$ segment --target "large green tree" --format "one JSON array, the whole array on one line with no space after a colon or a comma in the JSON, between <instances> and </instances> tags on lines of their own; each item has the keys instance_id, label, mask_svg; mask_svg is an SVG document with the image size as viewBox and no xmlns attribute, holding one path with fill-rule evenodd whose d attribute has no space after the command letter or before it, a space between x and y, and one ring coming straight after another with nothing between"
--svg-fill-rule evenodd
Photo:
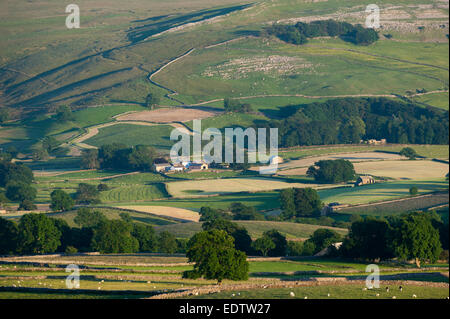
<instances>
[{"instance_id":1,"label":"large green tree","mask_svg":"<svg viewBox=\"0 0 450 319\"><path fill-rule=\"evenodd\" d=\"M158 247L158 239L152 226L148 225L138 224L133 224L132 236L136 238L139 244L139 252L156 252Z\"/></svg>"},{"instance_id":2,"label":"large green tree","mask_svg":"<svg viewBox=\"0 0 450 319\"><path fill-rule=\"evenodd\" d=\"M99 196L100 194L97 187L94 185L89 184L85 183L80 183L75 194L75 198L78 203L91 204L95 204L100 202Z\"/></svg>"},{"instance_id":3,"label":"large green tree","mask_svg":"<svg viewBox=\"0 0 450 319\"><path fill-rule=\"evenodd\" d=\"M165 253L172 254L176 252L178 248L178 243L177 245L176 237L168 231L164 231L159 234L158 239L158 251L162 253Z\"/></svg>"},{"instance_id":4,"label":"large green tree","mask_svg":"<svg viewBox=\"0 0 450 319\"><path fill-rule=\"evenodd\" d=\"M267 236L263 236L263 237L256 239L252 244L252 248L256 251L260 253L264 256L267 256L268 252L276 247L275 243L274 242L271 238Z\"/></svg>"},{"instance_id":5,"label":"large green tree","mask_svg":"<svg viewBox=\"0 0 450 319\"><path fill-rule=\"evenodd\" d=\"M296 217L305 216L316 216L320 215L320 212L323 206L323 204L317 191L311 188L296 188L294 192L294 200L296 211Z\"/></svg>"},{"instance_id":6,"label":"large green tree","mask_svg":"<svg viewBox=\"0 0 450 319\"><path fill-rule=\"evenodd\" d=\"M121 220L103 220L95 227L91 245L93 250L103 253L133 253L139 250L139 241L131 235L133 229L132 225Z\"/></svg>"},{"instance_id":7,"label":"large green tree","mask_svg":"<svg viewBox=\"0 0 450 319\"><path fill-rule=\"evenodd\" d=\"M37 192L35 188L28 184L24 182L18 181L14 182L11 182L7 184L5 193L6 197L12 201L17 201L21 202L25 200L32 201L36 198Z\"/></svg>"},{"instance_id":8,"label":"large green tree","mask_svg":"<svg viewBox=\"0 0 450 319\"><path fill-rule=\"evenodd\" d=\"M54 190L51 194L51 201L50 208L54 211L66 211L72 209L74 205L74 201L71 196L62 190Z\"/></svg>"},{"instance_id":9,"label":"large green tree","mask_svg":"<svg viewBox=\"0 0 450 319\"><path fill-rule=\"evenodd\" d=\"M86 208L81 208L79 209L78 209L77 213L74 219L75 224L76 224L82 227L89 228L95 227L103 221L106 221L106 216L102 213L98 211L91 211L90 209Z\"/></svg>"},{"instance_id":10,"label":"large green tree","mask_svg":"<svg viewBox=\"0 0 450 319\"><path fill-rule=\"evenodd\" d=\"M432 223L430 218L422 213L415 213L404 217L397 221L393 226L393 233L390 245L396 256L403 260L415 260L417 267L420 267L423 261L435 262L438 258L442 250L439 233L437 229L433 227Z\"/></svg>"},{"instance_id":11,"label":"large green tree","mask_svg":"<svg viewBox=\"0 0 450 319\"><path fill-rule=\"evenodd\" d=\"M0 187L5 187L9 182L15 182L19 181L27 184L31 184L34 178L32 170L28 167L22 164L17 164L4 161L0 161Z\"/></svg>"},{"instance_id":12,"label":"large green tree","mask_svg":"<svg viewBox=\"0 0 450 319\"><path fill-rule=\"evenodd\" d=\"M23 254L42 254L55 252L60 244L61 233L55 225L54 221L44 214L39 214L31 213L22 216L19 222L18 231L18 251Z\"/></svg>"},{"instance_id":13,"label":"large green tree","mask_svg":"<svg viewBox=\"0 0 450 319\"><path fill-rule=\"evenodd\" d=\"M213 230L213 229L226 231L228 235L233 236L234 240L235 248L248 254L252 253L252 246L251 248L252 240L248 233L247 229L233 222L220 218L216 219L210 220L202 224L202 229L206 231Z\"/></svg>"},{"instance_id":14,"label":"large green tree","mask_svg":"<svg viewBox=\"0 0 450 319\"><path fill-rule=\"evenodd\" d=\"M355 172L353 164L350 161L342 159L336 160L323 160L316 162L314 166L309 167L307 174L309 176L314 177L315 180L320 183L337 183L346 182L355 179Z\"/></svg>"},{"instance_id":15,"label":"large green tree","mask_svg":"<svg viewBox=\"0 0 450 319\"><path fill-rule=\"evenodd\" d=\"M278 231L274 229L264 232L262 237L266 237L270 239L275 245L275 247L269 250L268 253L269 256L286 256L287 254L287 241L285 236L283 235Z\"/></svg>"},{"instance_id":16,"label":"large green tree","mask_svg":"<svg viewBox=\"0 0 450 319\"><path fill-rule=\"evenodd\" d=\"M228 235L225 231L214 229L213 230L200 232L194 235L188 242L187 255L189 262L195 262L194 270L183 273L183 277L203 277L206 279L216 279L220 284L224 279L237 280L248 280L248 275L249 265L246 259L245 253L234 248L234 241L232 237Z\"/></svg>"},{"instance_id":17,"label":"large green tree","mask_svg":"<svg viewBox=\"0 0 450 319\"><path fill-rule=\"evenodd\" d=\"M18 228L15 222L8 220L4 218L0 217L0 255L4 255L11 254L15 253L17 248L17 242Z\"/></svg>"},{"instance_id":18,"label":"large green tree","mask_svg":"<svg viewBox=\"0 0 450 319\"><path fill-rule=\"evenodd\" d=\"M342 236L335 231L329 229L321 228L314 231L314 232L307 241L313 242L315 249L314 253L317 253L324 249L329 247L331 244L342 241Z\"/></svg>"},{"instance_id":19,"label":"large green tree","mask_svg":"<svg viewBox=\"0 0 450 319\"><path fill-rule=\"evenodd\" d=\"M379 259L385 259L390 258L393 256L388 244L389 240L389 231L390 233L389 223L385 220L379 220L372 217L369 217L363 220L359 220L352 223L348 236L344 239L341 251L345 257L360 258L373 261Z\"/></svg>"},{"instance_id":20,"label":"large green tree","mask_svg":"<svg viewBox=\"0 0 450 319\"><path fill-rule=\"evenodd\" d=\"M294 198L294 189L292 188L288 188L280 191L280 197L279 199L282 212L282 215L283 219L289 219L293 218L296 214L296 210Z\"/></svg>"}]
</instances>

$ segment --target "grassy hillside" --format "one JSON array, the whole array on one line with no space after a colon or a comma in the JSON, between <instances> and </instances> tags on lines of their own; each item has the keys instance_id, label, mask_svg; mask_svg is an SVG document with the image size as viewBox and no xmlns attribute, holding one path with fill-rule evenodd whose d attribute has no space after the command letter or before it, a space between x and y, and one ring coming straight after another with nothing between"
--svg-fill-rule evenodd
<instances>
[{"instance_id":1,"label":"grassy hillside","mask_svg":"<svg viewBox=\"0 0 450 319\"><path fill-rule=\"evenodd\" d=\"M306 239L316 230L320 228L327 228L336 230L339 234L346 234L347 230L343 229L323 226L311 225L294 223L284 222L260 221L233 221L246 228L253 239L258 238L262 236L263 232L273 229L277 230L289 239ZM181 224L159 226L155 228L157 232L165 231L169 231L179 238L189 238L197 232L201 231L201 223L185 223Z\"/></svg>"}]
</instances>

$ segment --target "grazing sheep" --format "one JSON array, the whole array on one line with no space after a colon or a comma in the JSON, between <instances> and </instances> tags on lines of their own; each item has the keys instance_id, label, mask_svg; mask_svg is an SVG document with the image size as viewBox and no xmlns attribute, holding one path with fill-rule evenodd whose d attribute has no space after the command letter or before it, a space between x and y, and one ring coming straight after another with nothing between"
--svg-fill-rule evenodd
<instances>
[{"instance_id":1,"label":"grazing sheep","mask_svg":"<svg viewBox=\"0 0 450 319\"><path fill-rule=\"evenodd\" d=\"M392 296L392 299L396 299L396 296Z\"/></svg>"},{"instance_id":2,"label":"grazing sheep","mask_svg":"<svg viewBox=\"0 0 450 319\"><path fill-rule=\"evenodd\" d=\"M417 298L417 297L414 293L412 296L413 298Z\"/></svg>"},{"instance_id":3,"label":"grazing sheep","mask_svg":"<svg viewBox=\"0 0 450 319\"><path fill-rule=\"evenodd\" d=\"M235 294L233 292L232 297L235 297Z\"/></svg>"},{"instance_id":4,"label":"grazing sheep","mask_svg":"<svg viewBox=\"0 0 450 319\"><path fill-rule=\"evenodd\" d=\"M294 292L291 291L290 294L291 297L294 297L295 296Z\"/></svg>"},{"instance_id":5,"label":"grazing sheep","mask_svg":"<svg viewBox=\"0 0 450 319\"><path fill-rule=\"evenodd\" d=\"M304 299L308 299L307 295L306 297L305 295Z\"/></svg>"},{"instance_id":6,"label":"grazing sheep","mask_svg":"<svg viewBox=\"0 0 450 319\"><path fill-rule=\"evenodd\" d=\"M332 295L329 293L326 295L329 297Z\"/></svg>"}]
</instances>

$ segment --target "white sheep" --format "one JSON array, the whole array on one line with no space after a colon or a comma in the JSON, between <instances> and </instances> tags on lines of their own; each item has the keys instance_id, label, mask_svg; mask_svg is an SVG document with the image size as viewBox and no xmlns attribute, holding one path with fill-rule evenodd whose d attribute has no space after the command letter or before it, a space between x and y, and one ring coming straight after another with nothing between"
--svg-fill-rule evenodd
<instances>
[{"instance_id":1,"label":"white sheep","mask_svg":"<svg viewBox=\"0 0 450 319\"><path fill-rule=\"evenodd\" d=\"M294 292L291 291L290 294L291 297L294 297L295 296Z\"/></svg>"}]
</instances>

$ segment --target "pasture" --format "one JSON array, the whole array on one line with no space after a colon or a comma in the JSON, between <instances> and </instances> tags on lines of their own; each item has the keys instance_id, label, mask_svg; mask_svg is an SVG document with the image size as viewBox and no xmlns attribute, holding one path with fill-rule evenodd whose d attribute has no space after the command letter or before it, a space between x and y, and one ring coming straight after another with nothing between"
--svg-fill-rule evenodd
<instances>
[{"instance_id":1,"label":"pasture","mask_svg":"<svg viewBox=\"0 0 450 319\"><path fill-rule=\"evenodd\" d=\"M347 234L347 230L339 228L315 225L303 224L288 222L260 221L232 221L244 227L248 230L250 236L254 239L261 237L264 232L274 229L277 230L291 240L305 240L318 229L321 228L331 229L343 235ZM156 232L168 231L172 233L179 238L190 238L196 233L202 231L201 223L181 223L183 224L162 225L155 228Z\"/></svg>"},{"instance_id":2,"label":"pasture","mask_svg":"<svg viewBox=\"0 0 450 319\"><path fill-rule=\"evenodd\" d=\"M326 203L337 202L344 204L349 204L354 205L371 203L403 198L410 196L409 191L410 187L415 186L418 188L420 194L438 191L444 191L448 189L448 182L443 179L424 181L395 181L378 183L370 185L366 185L358 187L350 187L320 190L318 191L322 201Z\"/></svg>"},{"instance_id":3,"label":"pasture","mask_svg":"<svg viewBox=\"0 0 450 319\"><path fill-rule=\"evenodd\" d=\"M416 269L409 265L384 263L380 264L382 290L365 290L364 279L367 275L365 271L366 264L342 260L305 257L301 258L249 258L250 270L250 280L233 282L226 279L219 287L216 281L200 279L181 279L182 271L192 269L184 255L144 254L131 254L89 255L80 254L71 256L45 255L14 257L1 257L0 262L0 299L19 298L127 298L159 297L166 294L170 298L183 297L236 299L240 298L307 298L380 298L413 298L414 294L419 299L448 297L448 264L424 265L423 269ZM64 268L69 264L77 264L80 268L80 289L68 290L65 283L67 275ZM389 286L392 290L386 293L385 286ZM397 289L400 285L404 287L402 293ZM291 290L295 295L291 297Z\"/></svg>"},{"instance_id":4,"label":"pasture","mask_svg":"<svg viewBox=\"0 0 450 319\"><path fill-rule=\"evenodd\" d=\"M87 139L84 143L98 147L102 145L116 143L121 143L128 146L143 145L149 145L154 147L159 150L170 150L170 149L174 143L170 139L170 134L173 129L171 126L167 125L150 126L126 124L118 124L112 126L101 128L99 134Z\"/></svg>"}]
</instances>

